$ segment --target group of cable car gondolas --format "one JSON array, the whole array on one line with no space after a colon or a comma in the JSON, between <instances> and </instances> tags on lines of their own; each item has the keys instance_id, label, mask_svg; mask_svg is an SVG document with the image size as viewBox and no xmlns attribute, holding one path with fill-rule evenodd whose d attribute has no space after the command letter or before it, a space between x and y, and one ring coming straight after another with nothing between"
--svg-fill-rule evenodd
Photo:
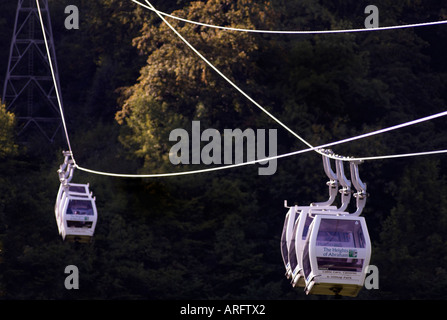
<instances>
[{"instance_id":1,"label":"group of cable car gondolas","mask_svg":"<svg viewBox=\"0 0 447 320\"><path fill-rule=\"evenodd\" d=\"M356 297L363 286L371 254L371 245L366 223L364 217L359 216L364 208L367 196L365 184L360 180L358 170L359 161L349 161L350 165L351 181L347 179L344 173L343 160L335 159L336 173L331 168L330 158L323 154L324 171L329 178L329 198L326 202L312 203L308 206L287 206L287 200L284 207L288 208L281 237L281 252L286 270L286 277L291 280L292 287L303 287L306 294L346 296ZM352 213L346 212L351 196L351 182L357 191L354 195L356 199L356 211ZM333 205L339 191L341 195L341 203L340 208ZM325 154L333 154L331 150L323 150Z\"/></svg>"},{"instance_id":2,"label":"group of cable car gondolas","mask_svg":"<svg viewBox=\"0 0 447 320\"><path fill-rule=\"evenodd\" d=\"M97 211L94 197L89 189L89 184L77 184L69 182L72 180L74 168L71 152L64 151L64 162L60 167L58 171L59 178L61 182L57 196L55 207L55 216L59 232L63 240L85 243L90 242L94 234L97 221Z\"/></svg>"}]
</instances>

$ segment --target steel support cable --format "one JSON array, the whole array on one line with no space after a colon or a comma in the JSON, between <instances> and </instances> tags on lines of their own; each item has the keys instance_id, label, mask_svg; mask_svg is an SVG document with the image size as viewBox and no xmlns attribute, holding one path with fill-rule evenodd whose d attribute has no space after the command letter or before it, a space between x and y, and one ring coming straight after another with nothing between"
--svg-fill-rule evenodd
<instances>
[{"instance_id":1,"label":"steel support cable","mask_svg":"<svg viewBox=\"0 0 447 320\"><path fill-rule=\"evenodd\" d=\"M189 171L153 174L131 174L113 173L89 169L76 165L76 168L84 172L111 177L130 178L158 178L179 176L197 174L213 172L218 171L256 164L262 162L288 157L316 150L313 148L308 148L284 154L246 162L210 168ZM355 161L380 160L401 158L441 154L447 153L447 150L437 150L433 151L390 155L383 156L359 158L347 158L343 160ZM315 148L325 148L334 145L332 144L325 144ZM335 159L339 159L336 156Z\"/></svg>"},{"instance_id":2,"label":"steel support cable","mask_svg":"<svg viewBox=\"0 0 447 320\"><path fill-rule=\"evenodd\" d=\"M194 174L202 173L221 170L234 168L287 157L321 149L345 143L383 133L437 118L447 115L447 111L430 116L372 132L353 137L322 145L275 156L265 158L247 162L212 168L189 171L181 172L154 174L122 174L112 173L88 169L77 165L74 159L64 114L58 90L57 82L55 76L52 64L51 56L47 42L43 20L40 10L40 5L38 0L36 0L37 5L48 57L57 97L66 138L69 149L72 154L72 158L75 166L79 170L95 174L115 177L134 178L144 178L167 177ZM384 156L369 157L361 158L350 158L350 160L376 160L392 158L410 157L437 154L447 153L447 150L436 150L438 151L421 152L417 153L399 154Z\"/></svg>"},{"instance_id":3,"label":"steel support cable","mask_svg":"<svg viewBox=\"0 0 447 320\"><path fill-rule=\"evenodd\" d=\"M364 138L405 127L447 115L446 111L430 116L372 132L358 136L349 138L335 142L314 147L289 128L261 106L230 80L219 70L212 64L199 52L170 24L164 18L159 11L155 9L149 1L145 0L152 9L182 41L186 44L202 59L214 70L250 101L263 111L293 135L306 144L310 148L275 156L247 162L224 166L212 168L191 171L179 172L174 173L137 175L127 174L112 174L104 172L87 169L79 167L78 169L93 173L122 177L136 177L143 178L176 176L209 172L233 168L286 157L312 151L316 151L323 155L337 159L340 157L325 154L319 150L324 148ZM447 149L427 152L396 155L362 158L349 158L350 161L355 160L374 160L390 158L428 155L429 154L436 154L447 153Z\"/></svg>"},{"instance_id":4,"label":"steel support cable","mask_svg":"<svg viewBox=\"0 0 447 320\"><path fill-rule=\"evenodd\" d=\"M143 178L166 177L203 173L233 168L291 156L311 151L315 151L330 158L339 159L339 156L328 155L319 150L325 148L336 145L349 142L398 129L447 115L447 111L443 112L423 118L411 121L391 127L338 141L322 145L315 147L302 138L275 117L230 80L219 70L212 64L196 49L170 24L164 18L152 5L148 0L145 0L154 10L157 14L171 29L174 33L214 70L244 96L284 128L308 146L309 148L272 157L265 158L247 162L218 167L190 171L158 174L116 174L93 170L77 166L81 170L92 173L118 177L137 178ZM385 156L373 157L369 157L368 160L376 160L381 159L424 155L446 153L447 150L440 150L427 152ZM367 158L349 158L349 160L363 160Z\"/></svg>"},{"instance_id":5,"label":"steel support cable","mask_svg":"<svg viewBox=\"0 0 447 320\"><path fill-rule=\"evenodd\" d=\"M445 116L447 115L447 111L436 114L397 125L381 129L360 135L313 147L279 155L246 162L223 166L197 170L180 172L155 174L123 174L111 173L84 168L77 165L77 169L87 172L95 174L115 177L130 178L149 178L168 177L204 173L229 169L250 165L262 162L274 160L301 154L342 144L370 137L406 127ZM351 161L361 161L380 160L431 155L447 153L447 150L436 150L434 151L420 152L414 153L398 154L379 156L348 158L341 158L338 156L334 156L331 158Z\"/></svg>"},{"instance_id":6,"label":"steel support cable","mask_svg":"<svg viewBox=\"0 0 447 320\"><path fill-rule=\"evenodd\" d=\"M58 104L61 115L62 122L64 130L67 143L74 164L76 167L76 161L75 161L69 137L63 109L60 96L59 89L55 74L50 51L47 40L45 27L40 7L39 0L36 0L36 3L38 11L42 32L46 49L49 64L54 86Z\"/></svg>"},{"instance_id":7,"label":"steel support cable","mask_svg":"<svg viewBox=\"0 0 447 320\"><path fill-rule=\"evenodd\" d=\"M335 158L339 159L340 158L323 152L319 150L321 148L316 148L311 144L291 129L268 111L258 103L246 93L227 77L216 67L208 60L177 31L163 16L158 10L156 10L149 0L144 0L148 5L159 17L180 39L195 53L208 65L226 81L257 107L285 129L309 147L318 153L324 156L335 159ZM395 127L398 128L410 125L415 124L422 120L415 120ZM430 116L425 118L430 119ZM426 119L421 121L427 121ZM352 160L354 158L348 158Z\"/></svg>"},{"instance_id":8,"label":"steel support cable","mask_svg":"<svg viewBox=\"0 0 447 320\"><path fill-rule=\"evenodd\" d=\"M136 0L130 0L133 2L147 9L169 18L175 19L184 22L201 26L229 31L260 33L281 34L299 34L303 35L308 34L323 34L346 33L378 31L392 30L397 29L410 28L432 26L436 25L447 24L447 20L403 25L389 26L385 27L369 28L348 29L332 30L308 30L310 31L302 30L262 30L239 28L219 26L186 19L163 12L156 9L152 6L144 4Z\"/></svg>"}]
</instances>

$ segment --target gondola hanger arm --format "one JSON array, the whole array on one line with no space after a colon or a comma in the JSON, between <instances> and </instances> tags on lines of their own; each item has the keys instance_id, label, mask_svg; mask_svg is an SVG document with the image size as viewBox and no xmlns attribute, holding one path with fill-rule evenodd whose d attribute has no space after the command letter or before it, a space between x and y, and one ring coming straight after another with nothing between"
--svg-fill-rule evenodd
<instances>
[{"instance_id":1,"label":"gondola hanger arm","mask_svg":"<svg viewBox=\"0 0 447 320\"><path fill-rule=\"evenodd\" d=\"M357 191L359 192L362 191L366 192L366 184L360 179L358 165L364 162L362 161L350 161L350 165L351 179L352 183Z\"/></svg>"},{"instance_id":2,"label":"gondola hanger arm","mask_svg":"<svg viewBox=\"0 0 447 320\"><path fill-rule=\"evenodd\" d=\"M74 163L73 165L72 163L68 165L68 168L63 177L60 176L60 180L63 185L65 186L72 180L74 171Z\"/></svg>"},{"instance_id":3,"label":"gondola hanger arm","mask_svg":"<svg viewBox=\"0 0 447 320\"><path fill-rule=\"evenodd\" d=\"M331 161L331 157L325 156L329 154L331 155L333 154L332 150L327 149L329 150L320 150L322 153L323 167L326 174L329 179L328 183L327 184L329 188L329 198L327 201L323 202L316 202L311 204L311 206L330 206L335 200L337 196L339 184L337 175L332 169L330 161Z\"/></svg>"},{"instance_id":4,"label":"gondola hanger arm","mask_svg":"<svg viewBox=\"0 0 447 320\"><path fill-rule=\"evenodd\" d=\"M351 215L359 216L362 212L365 206L367 197L368 195L366 191L366 184L360 180L358 165L362 163L361 161L350 161L350 169L352 182L357 192L353 194L356 199L356 204L357 210Z\"/></svg>"},{"instance_id":5,"label":"gondola hanger arm","mask_svg":"<svg viewBox=\"0 0 447 320\"><path fill-rule=\"evenodd\" d=\"M343 165L344 160L340 158L336 160L337 178L342 187L348 189L346 190L351 190L351 181L346 177L344 169L344 163Z\"/></svg>"},{"instance_id":6,"label":"gondola hanger arm","mask_svg":"<svg viewBox=\"0 0 447 320\"><path fill-rule=\"evenodd\" d=\"M72 160L68 160L66 164L61 165L60 169L58 171L59 178L61 182L66 180L70 175L72 171L72 166L73 168L74 164Z\"/></svg>"},{"instance_id":7,"label":"gondola hanger arm","mask_svg":"<svg viewBox=\"0 0 447 320\"><path fill-rule=\"evenodd\" d=\"M320 150L325 154L322 154L323 164L324 170L329 179L337 181L338 179L337 174L332 170L330 162L330 157L326 156L327 155L332 155L334 154L332 150L328 149L326 150Z\"/></svg>"},{"instance_id":8,"label":"gondola hanger arm","mask_svg":"<svg viewBox=\"0 0 447 320\"><path fill-rule=\"evenodd\" d=\"M69 159L72 158L72 153L69 151L63 151L64 161L63 163L60 167L58 171L65 171L67 167L70 163L74 163L73 159Z\"/></svg>"},{"instance_id":9,"label":"gondola hanger arm","mask_svg":"<svg viewBox=\"0 0 447 320\"><path fill-rule=\"evenodd\" d=\"M341 194L341 207L337 210L340 211L345 211L347 207L349 204L351 197L351 181L347 179L345 174L344 167L344 162L341 158L336 160L336 167L337 177L339 182L342 187L339 191Z\"/></svg>"}]
</instances>

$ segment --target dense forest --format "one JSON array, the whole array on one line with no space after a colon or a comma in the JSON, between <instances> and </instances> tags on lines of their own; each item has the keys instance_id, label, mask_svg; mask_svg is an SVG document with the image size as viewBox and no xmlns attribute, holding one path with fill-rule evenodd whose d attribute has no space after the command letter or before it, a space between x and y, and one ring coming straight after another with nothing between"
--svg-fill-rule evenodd
<instances>
[{"instance_id":1,"label":"dense forest","mask_svg":"<svg viewBox=\"0 0 447 320\"><path fill-rule=\"evenodd\" d=\"M0 109L0 297L5 300L34 299L254 299L277 300L329 299L323 296L307 296L286 280L280 250L280 238L285 215L284 200L302 205L327 198L327 186L320 155L310 152L278 160L275 175L259 175L257 165L186 176L159 178L120 178L97 175L75 170L73 182L89 183L97 199L98 223L92 244L64 243L58 233L53 211L59 183L57 172L67 146L63 131L51 144L38 134L18 135L20 124L4 105ZM67 128L77 163L84 167L108 172L141 174L183 171L210 167L203 164L171 164L169 133L178 127L190 131L193 120L199 120L203 129L277 129L277 154L303 149L305 145L268 117L218 75L175 35L154 13L129 0L49 0ZM168 19L171 24L212 63L245 92L314 146L331 142L423 117L445 110L447 103L447 25L383 31L318 35L263 34L217 30ZM361 178L367 183L369 196L364 213L373 245L371 262L380 272L379 290L362 290L357 299L441 299L447 296L447 158L442 155L367 161L360 165ZM254 0L152 1L159 10L192 20L230 27L277 30L326 30L364 27L366 1ZM445 119L439 119L377 136L333 147L337 154L362 157L446 149ZM447 19L447 10L437 1L376 0L373 4L379 8L380 27ZM17 1L0 0L0 77L6 72ZM67 290L64 285L66 265L79 267L80 290ZM79 7L80 28L69 30L64 27L66 5Z\"/></svg>"}]
</instances>

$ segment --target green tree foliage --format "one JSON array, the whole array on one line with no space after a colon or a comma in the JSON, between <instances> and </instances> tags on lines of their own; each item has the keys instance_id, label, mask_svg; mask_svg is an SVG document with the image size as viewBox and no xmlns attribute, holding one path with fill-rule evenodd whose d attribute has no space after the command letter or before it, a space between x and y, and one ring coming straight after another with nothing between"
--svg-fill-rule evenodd
<instances>
[{"instance_id":1,"label":"green tree foliage","mask_svg":"<svg viewBox=\"0 0 447 320\"><path fill-rule=\"evenodd\" d=\"M439 166L439 161L426 160L411 164L404 172L398 187L394 194L396 202L384 224L380 237L380 243L377 249L375 261L380 261L382 268L386 270L382 278L383 288L383 294L390 298L398 292L400 298L407 299L414 297L423 297L427 299L440 299L444 297L447 280L445 267L447 250L445 246L447 226L446 197L446 186L445 175L440 173Z\"/></svg>"},{"instance_id":2,"label":"green tree foliage","mask_svg":"<svg viewBox=\"0 0 447 320\"><path fill-rule=\"evenodd\" d=\"M0 159L3 159L7 157L16 155L18 151L18 147L15 141L15 118L13 113L6 111L5 105L0 105Z\"/></svg>"},{"instance_id":3,"label":"green tree foliage","mask_svg":"<svg viewBox=\"0 0 447 320\"><path fill-rule=\"evenodd\" d=\"M143 23L142 36L135 38L134 43L141 53L148 56L147 65L142 68L138 83L126 89L122 108L117 114L117 120L121 123L125 122L129 131L123 138L123 142L137 151L137 155L144 157L151 162L162 160L167 161L169 132L175 128L189 127L191 120L200 120L219 129L238 124L250 125L251 107L247 101L221 78L183 43L166 24L158 25ZM256 62L260 50L259 39L247 33L222 32L218 30L171 21L169 22L198 50L229 78L244 88L256 87L255 80L259 72ZM266 4L252 1L240 1L232 2L212 1L202 2L198 1L192 3L184 9L173 12L174 15L193 20L201 20L201 17L210 17L209 23L225 26L255 28L259 26L270 26L273 13Z\"/></svg>"},{"instance_id":4,"label":"green tree foliage","mask_svg":"<svg viewBox=\"0 0 447 320\"><path fill-rule=\"evenodd\" d=\"M11 183L11 180L4 174L10 170L9 167L14 165L17 163L11 159L18 155L18 147L15 141L15 118L13 114L7 111L4 105L0 104L0 192L4 195L0 200L0 272L3 261L3 256L4 250L3 241L5 233L5 208L8 202L8 198L4 196L8 194L8 187ZM3 276L0 274L0 296L4 296L3 280Z\"/></svg>"}]
</instances>

